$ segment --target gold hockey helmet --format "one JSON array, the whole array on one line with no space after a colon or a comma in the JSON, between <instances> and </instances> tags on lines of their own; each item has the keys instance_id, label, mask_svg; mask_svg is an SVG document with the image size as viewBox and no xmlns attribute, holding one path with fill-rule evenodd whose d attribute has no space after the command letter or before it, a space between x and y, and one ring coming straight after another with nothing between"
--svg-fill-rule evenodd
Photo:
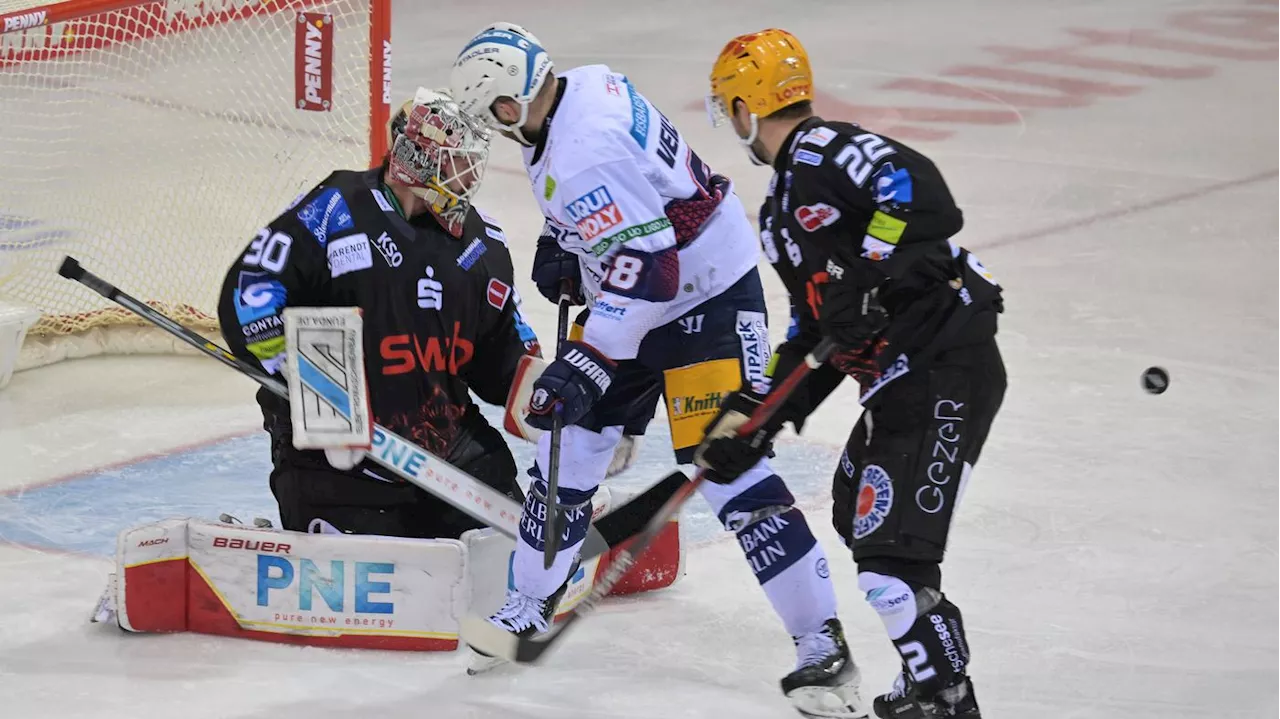
<instances>
[{"instance_id":1,"label":"gold hockey helmet","mask_svg":"<svg viewBox=\"0 0 1280 719\"><path fill-rule=\"evenodd\" d=\"M728 119L735 99L743 100L751 114L751 136L746 142L754 141L758 118L767 116L781 109L813 98L813 80L808 54L795 36L784 30L773 28L735 37L726 44L716 60L710 75L711 91L707 98L707 107L713 126L720 126Z\"/></svg>"}]
</instances>

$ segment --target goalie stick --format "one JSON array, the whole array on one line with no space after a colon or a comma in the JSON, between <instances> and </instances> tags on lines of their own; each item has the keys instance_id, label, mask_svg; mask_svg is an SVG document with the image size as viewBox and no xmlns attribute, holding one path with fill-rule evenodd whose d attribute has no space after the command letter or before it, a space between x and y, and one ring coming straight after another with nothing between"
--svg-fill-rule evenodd
<instances>
[{"instance_id":1,"label":"goalie stick","mask_svg":"<svg viewBox=\"0 0 1280 719\"><path fill-rule=\"evenodd\" d=\"M375 424L373 447L368 456L402 479L421 488L511 538L516 538L521 506L503 494L382 426ZM280 379L271 376L86 270L73 258L67 255L57 271L61 276L76 281L244 375L281 397L288 399L287 387ZM588 558L603 554L643 529L649 516L687 481L687 476L677 471L668 475L645 491L603 516L589 527L582 557Z\"/></svg>"},{"instance_id":2,"label":"goalie stick","mask_svg":"<svg viewBox=\"0 0 1280 719\"><path fill-rule=\"evenodd\" d=\"M568 629L591 612L664 529L668 522L706 479L706 470L700 468L693 479L680 486L647 521L641 531L623 546L596 582L588 595L559 623L548 632L524 637L506 631L490 622L484 617L469 615L461 622L460 633L464 641L478 652L517 663L534 663L558 643ZM756 431L771 419L809 373L823 365L837 348L831 339L823 339L785 379L770 393L736 433L741 437Z\"/></svg>"}]
</instances>

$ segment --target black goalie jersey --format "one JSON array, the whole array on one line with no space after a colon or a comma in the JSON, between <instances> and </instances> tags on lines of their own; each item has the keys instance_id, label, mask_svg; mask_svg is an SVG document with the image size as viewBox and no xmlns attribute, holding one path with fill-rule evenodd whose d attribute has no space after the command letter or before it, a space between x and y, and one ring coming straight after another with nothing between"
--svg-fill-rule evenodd
<instances>
[{"instance_id":1,"label":"black goalie jersey","mask_svg":"<svg viewBox=\"0 0 1280 719\"><path fill-rule=\"evenodd\" d=\"M469 396L469 389L486 402L503 405L520 355L538 351L536 338L519 314L511 260L502 231L494 221L470 208L460 240L450 235L428 212L406 221L399 212L390 190L381 185L382 168L362 172L336 171L258 233L227 275L220 295L219 316L222 330L234 353L276 373L285 356L282 311L285 306L357 306L362 309L369 396L375 421L447 459L482 418ZM269 430L277 440L290 431L288 403L264 390L257 395Z\"/></svg>"},{"instance_id":2,"label":"black goalie jersey","mask_svg":"<svg viewBox=\"0 0 1280 719\"><path fill-rule=\"evenodd\" d=\"M825 287L834 282L851 283L860 291L875 288L891 322L880 338L844 362L834 362L861 381L864 399L910 367L910 361L940 348L939 344L959 344L972 337L988 337L995 332L995 314L1001 310L1000 287L975 257L949 240L963 225L962 215L936 166L925 156L900 143L848 123L827 121L815 117L800 124L785 141L774 164L775 173L759 217L763 250L789 290L793 314L788 348L802 354L818 344Z\"/></svg>"}]
</instances>

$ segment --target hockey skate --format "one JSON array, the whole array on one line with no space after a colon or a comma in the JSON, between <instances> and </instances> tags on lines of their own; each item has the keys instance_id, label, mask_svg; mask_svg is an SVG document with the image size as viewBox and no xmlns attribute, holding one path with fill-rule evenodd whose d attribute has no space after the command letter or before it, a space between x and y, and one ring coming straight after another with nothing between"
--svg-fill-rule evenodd
<instances>
[{"instance_id":1,"label":"hockey skate","mask_svg":"<svg viewBox=\"0 0 1280 719\"><path fill-rule=\"evenodd\" d=\"M944 719L950 717L959 717L963 719L981 719L971 680L966 677L939 692L935 697L921 697L915 686L905 678L905 674L899 674L892 691L875 698L873 705L875 716L881 719Z\"/></svg>"},{"instance_id":2,"label":"hockey skate","mask_svg":"<svg viewBox=\"0 0 1280 719\"><path fill-rule=\"evenodd\" d=\"M117 574L111 572L108 576L108 582L93 611L90 618L90 623L117 623L117 615L116 598L118 590Z\"/></svg>"},{"instance_id":3,"label":"hockey skate","mask_svg":"<svg viewBox=\"0 0 1280 719\"><path fill-rule=\"evenodd\" d=\"M506 602L503 607L488 618L490 622L506 631L522 636L527 636L548 631L558 605L579 567L579 561L575 560L565 581L552 595L544 600L525 595L512 588L508 589ZM484 653L468 645L470 659L467 674L473 676L486 672L507 662L503 659Z\"/></svg>"},{"instance_id":4,"label":"hockey skate","mask_svg":"<svg viewBox=\"0 0 1280 719\"><path fill-rule=\"evenodd\" d=\"M801 714L810 717L820 717L840 719L864 719L869 715L859 693L860 673L850 654L839 619L829 619L817 632L793 638L797 651L797 669L780 680L782 691Z\"/></svg>"}]
</instances>

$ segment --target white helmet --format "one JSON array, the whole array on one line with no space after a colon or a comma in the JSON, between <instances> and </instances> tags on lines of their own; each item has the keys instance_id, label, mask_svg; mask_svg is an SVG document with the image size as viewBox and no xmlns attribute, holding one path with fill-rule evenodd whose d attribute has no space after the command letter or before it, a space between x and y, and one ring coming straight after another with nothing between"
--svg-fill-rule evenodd
<instances>
[{"instance_id":1,"label":"white helmet","mask_svg":"<svg viewBox=\"0 0 1280 719\"><path fill-rule=\"evenodd\" d=\"M527 121L529 105L542 87L552 68L551 60L535 36L520 26L505 22L491 24L470 40L463 48L453 66L450 81L451 94L463 110L480 118L494 128L509 132L525 145L533 145L523 135L520 129ZM499 97L509 97L521 106L520 119L509 125L503 123L493 114L492 105Z\"/></svg>"}]
</instances>

